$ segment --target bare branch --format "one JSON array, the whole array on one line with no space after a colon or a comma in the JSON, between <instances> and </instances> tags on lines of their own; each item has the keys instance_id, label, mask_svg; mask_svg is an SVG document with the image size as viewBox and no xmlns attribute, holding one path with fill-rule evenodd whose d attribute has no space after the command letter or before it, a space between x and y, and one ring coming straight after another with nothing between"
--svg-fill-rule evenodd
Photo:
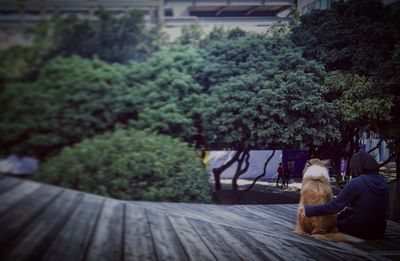
<instances>
[{"instance_id":1,"label":"bare branch","mask_svg":"<svg viewBox=\"0 0 400 261\"><path fill-rule=\"evenodd\" d=\"M381 144L384 140L385 139L380 139L380 140L375 147L369 150L368 153L370 153L375 150L379 148Z\"/></svg>"},{"instance_id":2,"label":"bare branch","mask_svg":"<svg viewBox=\"0 0 400 261\"><path fill-rule=\"evenodd\" d=\"M243 195L245 193L251 189L256 183L258 180L266 175L266 172L267 166L274 155L275 153L275 148L270 156L269 156L264 165L263 172L263 173L258 176L254 179L252 184L248 187L240 192L241 193L237 196L236 201L238 202L239 200Z\"/></svg>"},{"instance_id":3,"label":"bare branch","mask_svg":"<svg viewBox=\"0 0 400 261\"><path fill-rule=\"evenodd\" d=\"M387 159L383 162L379 164L379 167L383 167L384 166L390 162L391 162L391 161L396 155L396 153L392 153L388 158L389 159Z\"/></svg>"}]
</instances>

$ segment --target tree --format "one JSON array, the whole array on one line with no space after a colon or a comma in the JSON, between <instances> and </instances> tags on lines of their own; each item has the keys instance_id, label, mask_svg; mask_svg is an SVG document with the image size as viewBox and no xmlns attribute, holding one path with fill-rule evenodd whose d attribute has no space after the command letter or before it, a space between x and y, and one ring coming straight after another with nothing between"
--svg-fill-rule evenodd
<instances>
[{"instance_id":1,"label":"tree","mask_svg":"<svg viewBox=\"0 0 400 261\"><path fill-rule=\"evenodd\" d=\"M55 16L48 20L42 20L37 25L28 27L25 33L33 38L32 43L25 46L13 46L5 50L0 51L0 83L19 81L21 80L29 82L35 80L38 72L47 62L56 57L61 56L68 57L76 55L90 59L94 57L110 63L121 63L125 64L131 61L143 61L153 54L161 49L166 43L166 36L162 33L160 28L146 28L143 13L139 11L130 11L123 15L117 17L104 10L100 10L90 19L81 19L73 15L67 17Z\"/></svg>"},{"instance_id":2,"label":"tree","mask_svg":"<svg viewBox=\"0 0 400 261\"><path fill-rule=\"evenodd\" d=\"M228 39L236 39L247 36L250 33L243 30L237 27L232 29L225 29L222 25L220 26L215 26L208 34L201 38L200 43L199 41L198 47L201 49L207 48L208 45L213 42L218 41L224 41Z\"/></svg>"},{"instance_id":3,"label":"tree","mask_svg":"<svg viewBox=\"0 0 400 261\"><path fill-rule=\"evenodd\" d=\"M142 11L131 10L124 15L119 17L115 16L104 10L99 10L94 17L97 19L79 19L75 16L70 16L66 18L60 17L54 17L55 24L53 38L56 47L54 50L55 55L63 55L67 56L75 54L85 58L91 58L95 55L100 59L110 63L126 63L132 60L139 61L143 61L153 53L159 50L164 43L165 37L161 32L159 28L146 29L144 17Z\"/></svg>"},{"instance_id":4,"label":"tree","mask_svg":"<svg viewBox=\"0 0 400 261\"><path fill-rule=\"evenodd\" d=\"M1 83L21 81L32 81L34 77L45 61L51 50L53 45L50 38L50 30L51 26L49 21L42 21L35 26L27 27L24 33L29 37L32 37L32 42L28 45L15 45L0 51L0 86Z\"/></svg>"},{"instance_id":5,"label":"tree","mask_svg":"<svg viewBox=\"0 0 400 261\"><path fill-rule=\"evenodd\" d=\"M60 186L126 200L146 200L192 202L210 202L210 188L208 182L207 173L196 152L185 143L167 136L154 135L130 129L126 130L119 129L113 132L97 136L91 139L87 139L71 147L64 148L60 154L43 163L35 177L37 180Z\"/></svg>"},{"instance_id":6,"label":"tree","mask_svg":"<svg viewBox=\"0 0 400 261\"><path fill-rule=\"evenodd\" d=\"M199 148L204 146L201 121L201 116L205 103L206 96L202 87L193 76L198 69L204 62L192 47L188 46L174 46L155 54L144 63L131 65L128 69L127 75L128 83L132 82L133 86L130 96L136 107L138 112L138 118L133 124L134 127L142 130L145 129L158 133L181 138Z\"/></svg>"},{"instance_id":7,"label":"tree","mask_svg":"<svg viewBox=\"0 0 400 261\"><path fill-rule=\"evenodd\" d=\"M379 65L390 59L392 53L396 42L400 35L400 20L396 14L387 7L383 6L382 1L376 0L353 0L351 1L332 3L332 8L326 10L316 11L301 17L301 22L299 26L293 29L292 40L304 49L304 56L307 58L315 59L323 63L328 71L341 70L358 74L364 76L368 76L372 75Z\"/></svg>"},{"instance_id":8,"label":"tree","mask_svg":"<svg viewBox=\"0 0 400 261\"><path fill-rule=\"evenodd\" d=\"M397 79L392 75L398 73L394 61L396 44L400 41L400 19L397 11L377 0L354 0L345 2L333 3L331 9L312 12L312 13L301 18L301 24L293 29L292 41L303 48L305 57L315 59L323 63L328 71L342 70L346 76L340 76L336 84L334 79L331 83L335 85L344 84L351 89L348 93L354 98L346 97L349 107L341 107L349 113L357 105L361 107L354 111L352 127L345 131L344 140L341 144L340 150L344 150L346 146L350 146L348 150L352 155L353 140L357 140L356 132L354 126L361 130L370 129L378 132L383 138L392 137L391 140L396 140L393 135L387 135L386 130L393 130L399 127L388 118L397 119L394 99L393 88L388 86L393 84ZM358 87L353 88L350 84L353 80L360 81L364 75L369 78L363 88L359 83L355 83ZM381 109L373 106L368 109L368 103L377 99L385 102ZM344 122L340 121L340 126L349 126L349 118L342 118ZM370 118L367 123L364 119L360 122L358 116ZM361 106L356 100L362 98L365 106ZM335 95L339 103L343 101L342 97ZM384 111L382 119L376 117L382 111ZM389 118L387 112L391 112ZM356 74L352 76L347 73ZM358 90L362 93L357 94ZM376 110L371 111L372 107ZM393 105L389 108L389 104Z\"/></svg>"},{"instance_id":9,"label":"tree","mask_svg":"<svg viewBox=\"0 0 400 261\"><path fill-rule=\"evenodd\" d=\"M348 167L347 170L349 171L350 160L354 151L359 151L358 147L360 134L366 131L376 131L376 123L380 121L387 121L391 119L390 110L392 106L392 101L386 97L381 97L379 88L377 89L372 79L354 74L337 71L328 74L324 85L325 91L325 98L333 103L337 115L337 119L340 124L338 127L341 133L341 140L329 144L325 144L319 148L318 155L321 157L326 157L335 160L336 174L339 175L339 158L343 157L347 158Z\"/></svg>"},{"instance_id":10,"label":"tree","mask_svg":"<svg viewBox=\"0 0 400 261\"><path fill-rule=\"evenodd\" d=\"M227 38L230 39L237 39L243 37L247 35L247 32L238 27L236 27L228 31L228 33Z\"/></svg>"},{"instance_id":11,"label":"tree","mask_svg":"<svg viewBox=\"0 0 400 261\"><path fill-rule=\"evenodd\" d=\"M393 105L389 111L391 116L390 120L382 120L378 122L377 129L383 139L387 140L391 154L395 159L396 164L397 192L400 191L400 118L400 46L400 42L398 42L392 57L390 61L381 66L374 77L376 80L376 88L380 88L383 94L391 100ZM395 219L400 221L400 194L397 193L396 204Z\"/></svg>"},{"instance_id":12,"label":"tree","mask_svg":"<svg viewBox=\"0 0 400 261\"><path fill-rule=\"evenodd\" d=\"M178 40L179 43L185 45L190 45L194 47L197 47L203 37L204 33L200 24L194 23L195 24L186 25L182 27L182 33Z\"/></svg>"},{"instance_id":13,"label":"tree","mask_svg":"<svg viewBox=\"0 0 400 261\"><path fill-rule=\"evenodd\" d=\"M97 59L91 60L85 60L76 56L69 58L57 58L46 64L40 71L37 81L30 83L18 83L6 85L4 89L0 94L0 108L2 112L0 116L0 154L5 155L12 153L28 155L44 158L55 154L63 147L80 141L85 138L114 129L116 124L126 124L137 117L134 104L128 98L128 89L126 85L122 67L118 65L109 65Z\"/></svg>"},{"instance_id":14,"label":"tree","mask_svg":"<svg viewBox=\"0 0 400 261\"><path fill-rule=\"evenodd\" d=\"M254 148L267 148L272 149L301 146L299 144L316 145L320 144L325 140L337 138L338 133L334 124L334 113L332 105L324 100L322 96L322 88L324 76L324 71L318 63L304 59L301 55L301 51L294 47L292 43L283 37L274 38L254 35L236 40L230 40L212 45L207 49L206 57L210 64L206 66L204 72L211 80L211 91L212 95L206 116L205 123L209 132L208 143L221 142L227 148L236 150L235 156L224 165L213 170L216 185L216 189L220 189L220 174L234 162L238 161L238 168L233 180L233 189L237 189L236 180L248 167L249 149ZM218 79L217 74L222 71Z\"/></svg>"},{"instance_id":15,"label":"tree","mask_svg":"<svg viewBox=\"0 0 400 261\"><path fill-rule=\"evenodd\" d=\"M214 41L225 40L228 36L228 31L224 29L225 28L221 25L219 26L214 26L212 30L210 32L202 41L200 45L202 48L206 47L207 43L211 42L209 41Z\"/></svg>"}]
</instances>

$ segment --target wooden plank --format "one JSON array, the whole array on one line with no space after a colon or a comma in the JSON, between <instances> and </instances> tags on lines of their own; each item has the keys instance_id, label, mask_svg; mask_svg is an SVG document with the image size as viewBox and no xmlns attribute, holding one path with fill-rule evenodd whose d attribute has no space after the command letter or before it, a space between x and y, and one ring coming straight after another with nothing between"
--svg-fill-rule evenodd
<instances>
[{"instance_id":1,"label":"wooden plank","mask_svg":"<svg viewBox=\"0 0 400 261\"><path fill-rule=\"evenodd\" d=\"M82 198L83 193L78 193L73 191L65 190L59 197L46 207L43 212L32 221L29 225L25 227L23 231L8 245L6 249L3 249L0 255L0 260L11 260L15 261L20 260L38 260L43 255L47 248L57 235L75 208Z\"/></svg>"},{"instance_id":2,"label":"wooden plank","mask_svg":"<svg viewBox=\"0 0 400 261\"><path fill-rule=\"evenodd\" d=\"M259 240L259 233L249 231L245 231L240 229L229 228L232 232L246 244L250 245L255 251L259 251L265 256L265 260L294 260L304 258L306 261L309 257L305 255L301 255L293 254L294 249L287 250L281 247L281 239L274 237L269 237L269 241L265 240L263 241Z\"/></svg>"},{"instance_id":3,"label":"wooden plank","mask_svg":"<svg viewBox=\"0 0 400 261\"><path fill-rule=\"evenodd\" d=\"M329 248L318 246L319 245L303 244L302 242L270 237L264 234L251 233L251 236L246 236L246 238L253 236L252 237L256 240L266 245L271 252L281 257L285 260L297 260L295 259L304 260L336 260L338 257L352 257L348 259L344 258L344 260L358 260L363 259L369 255L366 253L365 257L354 255L350 253L343 251L339 251L334 248Z\"/></svg>"},{"instance_id":4,"label":"wooden plank","mask_svg":"<svg viewBox=\"0 0 400 261\"><path fill-rule=\"evenodd\" d=\"M86 248L91 238L92 232L103 204L104 198L87 194L85 194L82 200L61 231L52 243L41 260L49 260L47 261L55 260L59 261L78 260L82 260L84 256Z\"/></svg>"},{"instance_id":5,"label":"wooden plank","mask_svg":"<svg viewBox=\"0 0 400 261\"><path fill-rule=\"evenodd\" d=\"M400 223L395 222L390 220L387 220L387 224L386 231L388 234L394 235L398 235L400 238Z\"/></svg>"},{"instance_id":6,"label":"wooden plank","mask_svg":"<svg viewBox=\"0 0 400 261\"><path fill-rule=\"evenodd\" d=\"M92 242L90 243L88 251L86 256L86 260L99 260L97 261L105 260L103 261L121 260L123 256L123 233L124 211L124 204L122 201L107 199L105 202L102 210L97 224L93 236Z\"/></svg>"},{"instance_id":7,"label":"wooden plank","mask_svg":"<svg viewBox=\"0 0 400 261\"><path fill-rule=\"evenodd\" d=\"M373 254L389 258L395 260L400 260L400 251L398 250L392 250L388 251L372 251Z\"/></svg>"},{"instance_id":8,"label":"wooden plank","mask_svg":"<svg viewBox=\"0 0 400 261\"><path fill-rule=\"evenodd\" d=\"M37 189L41 186L41 184L32 182L28 182L26 181L17 185L3 193L0 194L0 214L1 214L26 197Z\"/></svg>"},{"instance_id":9,"label":"wooden plank","mask_svg":"<svg viewBox=\"0 0 400 261\"><path fill-rule=\"evenodd\" d=\"M323 248L322 249L317 247L310 246L306 246L298 243L299 242L290 242L289 240L290 246L299 250L297 251L300 255L300 253L305 254L311 257L311 260L335 260L339 261L344 260L379 260L377 257L372 257L372 255L366 253L365 256L356 255L350 252L340 252Z\"/></svg>"},{"instance_id":10,"label":"wooden plank","mask_svg":"<svg viewBox=\"0 0 400 261\"><path fill-rule=\"evenodd\" d=\"M210 205L188 204L182 203L182 207L184 207L200 216L204 220L213 221L214 223L218 223L224 225L228 225L236 227L237 226L247 228L251 228L255 226L260 227L259 223L254 222L253 220L248 218L248 216L244 217L236 214L231 211L227 211L217 205ZM265 226L262 223L261 226Z\"/></svg>"},{"instance_id":11,"label":"wooden plank","mask_svg":"<svg viewBox=\"0 0 400 261\"><path fill-rule=\"evenodd\" d=\"M124 261L131 260L156 260L155 251L152 239L150 230L149 223L146 217L144 208L135 204L131 203L126 205L125 226L124 257Z\"/></svg>"},{"instance_id":12,"label":"wooden plank","mask_svg":"<svg viewBox=\"0 0 400 261\"><path fill-rule=\"evenodd\" d=\"M151 209L146 209L146 214L150 224L150 228L154 242L157 258L160 260L188 260L188 257L184 250L182 245L166 215L167 214Z\"/></svg>"},{"instance_id":13,"label":"wooden plank","mask_svg":"<svg viewBox=\"0 0 400 261\"><path fill-rule=\"evenodd\" d=\"M53 200L63 191L57 188L52 187L42 186L30 195L31 196L25 198L13 208L0 216L0 225L1 229L0 238L0 249L13 240L16 235L30 222Z\"/></svg>"},{"instance_id":14,"label":"wooden plank","mask_svg":"<svg viewBox=\"0 0 400 261\"><path fill-rule=\"evenodd\" d=\"M366 241L361 244L357 245L358 250L363 250L367 252L372 252L377 250L382 251L387 251L400 250L400 241L398 238L394 239L386 238L387 239L379 240L370 240Z\"/></svg>"},{"instance_id":15,"label":"wooden plank","mask_svg":"<svg viewBox=\"0 0 400 261\"><path fill-rule=\"evenodd\" d=\"M190 260L215 260L216 258L210 251L205 244L202 238L198 235L194 229L190 224L183 216L173 215L168 215L169 219L179 238L185 250L188 255Z\"/></svg>"},{"instance_id":16,"label":"wooden plank","mask_svg":"<svg viewBox=\"0 0 400 261\"><path fill-rule=\"evenodd\" d=\"M237 234L233 233L228 227L223 226L214 224L210 224L210 226L214 232L217 238L223 238L226 243L230 246L241 260L254 260L252 261L261 260L265 260L267 259L265 255L252 246L248 244L246 239L242 239L236 236Z\"/></svg>"},{"instance_id":17,"label":"wooden plank","mask_svg":"<svg viewBox=\"0 0 400 261\"><path fill-rule=\"evenodd\" d=\"M286 210L275 205L275 206L268 208L259 207L255 207L249 208L250 211L254 211L258 213L262 216L263 215L270 217L273 221L285 223L286 227L293 227L293 230L297 218L296 215L294 215Z\"/></svg>"},{"instance_id":18,"label":"wooden plank","mask_svg":"<svg viewBox=\"0 0 400 261\"><path fill-rule=\"evenodd\" d=\"M295 227L293 220L289 219L283 217L282 213L275 213L277 212L271 210L269 211L264 211L266 210L260 211L258 208L250 206L238 206L235 208L231 210L239 213L243 213L243 215L247 214L249 219L250 218L256 222L265 224L265 222L270 222L275 224L285 229L293 231Z\"/></svg>"},{"instance_id":19,"label":"wooden plank","mask_svg":"<svg viewBox=\"0 0 400 261\"><path fill-rule=\"evenodd\" d=\"M251 205L245 206L241 205L231 209L237 211L241 208L243 215L249 215L245 213L254 213L259 216L258 222L260 223L258 231L270 237L276 237L279 239L289 240L312 246L317 247L324 249L332 249L337 251L346 253L349 252L356 254L360 256L366 256L367 254L351 244L317 240L313 238L305 236L300 236L293 233L295 225L295 219L281 219L279 215L283 209L278 206L280 205L269 206L266 208L259 206L255 206ZM252 230L254 231L258 226L253 226ZM262 214L259 210L263 210ZM266 218L262 219L263 215ZM244 228L242 226L237 228ZM264 226L261 224L264 223Z\"/></svg>"},{"instance_id":20,"label":"wooden plank","mask_svg":"<svg viewBox=\"0 0 400 261\"><path fill-rule=\"evenodd\" d=\"M6 177L4 177L0 179L0 193L1 193L21 183L22 181L21 179Z\"/></svg>"},{"instance_id":21,"label":"wooden plank","mask_svg":"<svg viewBox=\"0 0 400 261\"><path fill-rule=\"evenodd\" d=\"M194 227L196 231L200 236L206 244L209 249L210 249L217 260L240 260L240 258L234 249L230 246L229 242L225 241L225 238L219 236L219 235L216 231L214 226L211 226L211 223L200 220L189 218L188 220L190 224Z\"/></svg>"}]
</instances>

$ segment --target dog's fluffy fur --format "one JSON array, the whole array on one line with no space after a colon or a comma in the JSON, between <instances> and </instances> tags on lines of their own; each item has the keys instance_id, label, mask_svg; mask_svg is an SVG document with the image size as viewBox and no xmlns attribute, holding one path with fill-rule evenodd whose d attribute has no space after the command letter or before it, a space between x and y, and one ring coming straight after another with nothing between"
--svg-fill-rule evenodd
<instances>
[{"instance_id":1,"label":"dog's fluffy fur","mask_svg":"<svg viewBox=\"0 0 400 261\"><path fill-rule=\"evenodd\" d=\"M361 240L343 233L339 233L336 226L336 216L334 215L317 216L313 217L307 217L302 214L300 210L304 211L304 206L313 205L321 205L327 203L333 198L328 171L326 167L327 162L322 161L318 159L311 159L306 167L304 171L301 190L301 194L297 219L297 227L296 225L295 233L302 235L310 235L315 238L325 240L341 242L359 242Z\"/></svg>"}]
</instances>

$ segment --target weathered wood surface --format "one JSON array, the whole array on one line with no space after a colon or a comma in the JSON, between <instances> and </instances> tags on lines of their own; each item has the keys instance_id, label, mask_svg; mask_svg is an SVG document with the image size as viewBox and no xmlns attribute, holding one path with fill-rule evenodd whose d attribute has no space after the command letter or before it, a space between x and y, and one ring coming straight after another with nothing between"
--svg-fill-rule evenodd
<instances>
[{"instance_id":1,"label":"weathered wood surface","mask_svg":"<svg viewBox=\"0 0 400 261\"><path fill-rule=\"evenodd\" d=\"M400 224L388 221L386 236L384 240L372 240L357 244L327 242L294 234L297 205L221 205L153 202L130 202L117 200L25 180L0 176L0 260L227 260L400 260Z\"/></svg>"}]
</instances>

